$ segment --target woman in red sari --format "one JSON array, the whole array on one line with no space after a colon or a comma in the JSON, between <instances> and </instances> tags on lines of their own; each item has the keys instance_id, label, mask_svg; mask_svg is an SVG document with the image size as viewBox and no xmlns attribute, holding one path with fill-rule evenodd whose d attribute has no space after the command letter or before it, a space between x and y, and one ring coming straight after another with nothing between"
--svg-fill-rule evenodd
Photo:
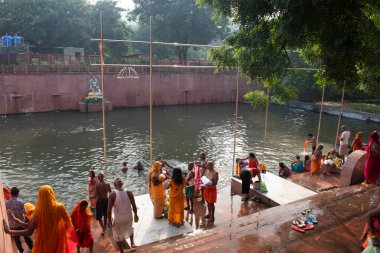
<instances>
[{"instance_id":1,"label":"woman in red sari","mask_svg":"<svg viewBox=\"0 0 380 253\"><path fill-rule=\"evenodd\" d=\"M72 211L71 215L70 216L78 238L77 252L79 253L81 247L88 248L89 248L89 252L92 253L93 246L94 240L92 234L91 227L92 213L88 206L89 205L86 199L81 199L83 200L79 201Z\"/></svg>"},{"instance_id":2,"label":"woman in red sari","mask_svg":"<svg viewBox=\"0 0 380 253\"><path fill-rule=\"evenodd\" d=\"M370 139L366 147L366 153L367 151L366 160L364 171L364 176L367 184L368 183L376 183L379 178L380 172L380 149L379 136L377 132L375 131L374 130L370 136Z\"/></svg>"}]
</instances>

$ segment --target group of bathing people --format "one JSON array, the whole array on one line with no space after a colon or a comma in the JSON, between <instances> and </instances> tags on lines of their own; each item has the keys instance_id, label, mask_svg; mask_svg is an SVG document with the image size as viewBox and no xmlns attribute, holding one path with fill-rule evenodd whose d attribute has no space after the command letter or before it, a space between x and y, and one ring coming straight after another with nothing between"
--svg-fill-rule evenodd
<instances>
[{"instance_id":1,"label":"group of bathing people","mask_svg":"<svg viewBox=\"0 0 380 253\"><path fill-rule=\"evenodd\" d=\"M5 233L10 234L15 241L19 252L25 252L20 242L20 236L24 236L27 246L35 253L44 253L48 252L67 253L76 251L80 252L80 248L89 248L90 253L92 253L94 241L91 228L93 213L91 209L95 209L95 216L102 229L102 235L105 235L107 226L112 228L112 235L121 253L125 247L135 249L133 223L139 221L136 203L132 191L124 189L123 180L118 176L114 181L114 190L111 189L111 185L105 181L104 175L100 173L96 176L94 171L89 171L90 178L88 183L89 201L82 199L76 204L70 215L64 205L57 201L52 187L47 185L41 186L39 190L36 205L22 202L19 198L19 190L16 186L9 190L6 205L8 213L8 223L4 219L3 224ZM218 173L214 169L214 162L206 160L206 155L202 153L199 162L193 162L188 165L188 172L185 177L180 169L173 167L159 157L153 164L148 176L149 193L154 207L154 217L161 220L164 216L164 209L168 201L167 219L169 223L176 226L182 225L184 220L184 210L188 209L190 213L194 212L194 199L196 191L207 204L208 213L204 218L211 222L215 221L215 205L217 198ZM165 166L174 168L170 174L164 170ZM169 188L169 197L167 202L165 193ZM183 206L186 195L187 207ZM34 232L34 243L30 237ZM130 239L130 246L125 240Z\"/></svg>"},{"instance_id":2,"label":"group of bathing people","mask_svg":"<svg viewBox=\"0 0 380 253\"><path fill-rule=\"evenodd\" d=\"M201 203L207 203L207 214L203 217L211 223L215 222L215 204L217 200L217 186L219 178L218 173L214 168L214 161L206 161L206 155L202 153L198 162L192 162L188 164L188 170L185 176L181 169L172 167L159 156L153 164L148 176L149 193L154 207L154 217L161 220L165 215L165 210L167 206L167 217L169 224L176 226L181 226L184 221L184 210L188 210L190 214L194 213L194 199L197 197L201 198ZM165 168L165 166L172 168L171 176ZM170 190L167 199L166 190ZM185 197L186 199L186 208L185 205Z\"/></svg>"},{"instance_id":3,"label":"group of bathing people","mask_svg":"<svg viewBox=\"0 0 380 253\"><path fill-rule=\"evenodd\" d=\"M131 247L136 247L133 238L133 222L138 222L137 208L132 191L124 189L122 178L118 177L114 181L115 190L111 190L110 184L105 181L102 172L96 177L94 172L90 171L89 190L90 200L80 200L73 209L70 216L63 204L57 202L52 187L45 185L40 187L35 208L31 203L24 203L18 198L20 190L16 187L10 189L6 206L8 210L8 223L4 220L4 229L5 233L12 235L20 252L24 251L20 242L20 236L24 236L27 245L33 253L52 252L62 253L72 252L81 247L87 247L92 251L94 241L91 230L92 212L89 207L96 207L96 217L105 233L107 224L112 227L113 235L121 253L126 243L126 239L130 237ZM165 170L165 166L172 167L160 157L153 163L148 176L149 193L154 207L154 217L161 220L164 216L164 210L167 203L165 190L169 188L168 208L167 215L169 223L176 226L182 225L184 218L184 210L188 209L190 213L194 211L194 199L197 194L206 203L208 212L204 218L211 222L215 221L215 204L217 197L218 174L214 169L214 162L206 160L205 154L201 154L199 162L189 163L186 177L179 168L174 168L170 176ZM379 133L375 131L370 134L370 139L364 149L361 139L363 134L358 133L351 146L352 150L363 149L367 152L364 174L367 183L378 183L380 172L380 150ZM253 178L257 176L259 183L261 179L261 173L266 171L251 152L248 157L238 159L238 164L246 163L246 168L241 171L243 201L248 200L249 189ZM366 238L371 238L372 244L379 244L380 228L373 218L379 216L379 208L369 214ZM323 146L319 145L312 155L311 161L307 160L302 164L304 168L310 165L311 173L317 172L322 167L322 152ZM340 147L339 156L334 149L327 154L327 160L331 160L342 155ZM300 165L302 161L298 158L293 164ZM347 136L343 131L340 141ZM28 237L34 233L34 242ZM186 196L186 208L184 201ZM315 170L315 166L320 168Z\"/></svg>"},{"instance_id":4,"label":"group of bathing people","mask_svg":"<svg viewBox=\"0 0 380 253\"><path fill-rule=\"evenodd\" d=\"M351 147L348 146L350 135L350 133L345 126L342 126L342 132L338 137L339 143L340 141L339 151L332 149L325 155L323 155L323 150L324 146L320 143L317 147L315 137L310 133L308 142L312 143L312 156L306 155L303 162L298 154L295 160L290 164L290 168L280 161L279 166L279 176L283 177L287 177L291 176L292 172L300 173L305 172L309 172L313 175L322 173L324 174L328 174L335 168L341 167L344 163L347 155L357 150L362 150L367 152L364 172L364 176L367 182L372 183L377 181L379 177L380 171L378 164L380 164L380 154L379 133L374 130L371 134L368 142L365 146L362 141L363 134L362 132L358 132L351 144Z\"/></svg>"},{"instance_id":5,"label":"group of bathing people","mask_svg":"<svg viewBox=\"0 0 380 253\"><path fill-rule=\"evenodd\" d=\"M25 252L20 241L20 236L24 236L26 244L33 253L45 253L49 252L62 253L71 253L75 251L80 252L80 248L89 248L89 252L92 253L94 241L91 226L93 218L93 214L90 208L91 203L85 199L80 200L73 209L70 215L65 207L62 203L57 202L53 188L47 184L39 188L36 205L29 203L23 203L19 198L19 188L13 187L10 191L10 198L6 201L6 205L8 216L8 223L4 220L4 232L11 235L15 242L19 252ZM125 240L129 237L131 241L131 247L136 248L133 239L133 229L132 225L133 221L138 223L137 207L135 203L134 197L131 191L124 189L122 179L118 176L114 181L115 190L111 191L110 184L105 181L103 173L99 173L96 180L95 193L91 200L96 199L96 217L99 221L104 231L108 220L108 226L112 228L113 237L118 246L118 251L123 252L123 247L130 247ZM34 232L34 243L30 237ZM94 181L93 177L90 181ZM104 222L100 219L104 218ZM94 174L93 171L89 174Z\"/></svg>"}]
</instances>

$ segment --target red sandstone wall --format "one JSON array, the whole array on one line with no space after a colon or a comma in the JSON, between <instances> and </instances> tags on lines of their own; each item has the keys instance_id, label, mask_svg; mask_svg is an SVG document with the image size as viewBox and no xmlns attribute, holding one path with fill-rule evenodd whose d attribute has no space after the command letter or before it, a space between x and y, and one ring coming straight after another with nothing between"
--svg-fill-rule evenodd
<instances>
[{"instance_id":1,"label":"red sandstone wall","mask_svg":"<svg viewBox=\"0 0 380 253\"><path fill-rule=\"evenodd\" d=\"M42 112L58 110L78 110L78 102L88 93L88 83L92 76L88 73L46 73L44 74L5 74L0 77L0 114L24 113L33 112ZM169 72L164 71L153 73L153 97L154 105L165 105L186 104L231 102L235 101L236 83L236 75L232 74L221 74L215 75L209 72ZM117 79L117 73L105 74L105 97L112 102L114 107L128 107L145 106L149 105L149 73L140 74L140 79ZM243 100L243 95L250 89L257 88L255 84L246 85L246 79L240 78L240 99ZM100 83L100 76L97 72L95 75Z\"/></svg>"}]
</instances>

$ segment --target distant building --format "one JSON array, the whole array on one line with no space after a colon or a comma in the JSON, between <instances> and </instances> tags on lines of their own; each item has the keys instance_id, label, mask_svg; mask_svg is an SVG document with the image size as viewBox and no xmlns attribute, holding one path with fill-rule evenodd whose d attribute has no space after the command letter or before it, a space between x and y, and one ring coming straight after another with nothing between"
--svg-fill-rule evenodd
<instances>
[{"instance_id":1,"label":"distant building","mask_svg":"<svg viewBox=\"0 0 380 253\"><path fill-rule=\"evenodd\" d=\"M76 61L84 61L84 48L65 47L63 48L64 60L65 65L69 65L75 62Z\"/></svg>"}]
</instances>

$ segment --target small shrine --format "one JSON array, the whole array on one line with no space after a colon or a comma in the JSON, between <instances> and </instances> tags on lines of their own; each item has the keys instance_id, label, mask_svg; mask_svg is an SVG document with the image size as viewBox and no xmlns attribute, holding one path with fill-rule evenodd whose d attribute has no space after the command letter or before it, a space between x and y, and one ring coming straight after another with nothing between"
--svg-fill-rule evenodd
<instances>
[{"instance_id":1,"label":"small shrine","mask_svg":"<svg viewBox=\"0 0 380 253\"><path fill-rule=\"evenodd\" d=\"M86 97L84 97L79 103L78 101L79 111L82 112L97 112L102 111L102 97L103 95L101 89L100 90L98 79L93 76L90 81L89 84L89 91ZM105 100L105 111L112 111L112 103L106 99Z\"/></svg>"}]
</instances>

